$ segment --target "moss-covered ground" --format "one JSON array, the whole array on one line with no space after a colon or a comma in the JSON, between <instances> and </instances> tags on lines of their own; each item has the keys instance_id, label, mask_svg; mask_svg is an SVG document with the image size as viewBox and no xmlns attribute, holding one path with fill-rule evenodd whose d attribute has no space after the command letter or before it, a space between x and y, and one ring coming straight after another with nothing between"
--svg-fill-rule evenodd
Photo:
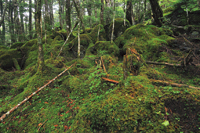
<instances>
[{"instance_id":1,"label":"moss-covered ground","mask_svg":"<svg viewBox=\"0 0 200 133\"><path fill-rule=\"evenodd\" d=\"M179 64L189 54L176 48L172 47L175 39L171 31L167 29L161 28L151 25L145 25L139 24L128 28L119 36L112 43L106 39L106 34L102 25L97 25L86 34L81 34L81 42L82 58L77 59L77 35L74 33L72 38L67 43L59 57L57 57L64 42L66 37L66 32L63 30L59 32L52 32L52 34L47 36L47 40L43 39L45 66L42 73L37 72L37 40L33 39L23 44L17 43L11 48L0 48L0 57L0 74L0 117L39 88L47 83L61 72L74 63L77 63L60 77L46 87L39 93L34 96L28 101L6 117L0 124L0 132L4 133L23 132L58 132L93 133L102 132L117 133L121 132L126 133L134 132L149 133L174 132L200 132L200 94L198 89L194 89L187 87L176 86L153 82L153 80L165 81L179 84L184 84L196 87L200 86L200 77L198 68L192 66L184 67L169 66L165 65L146 64L146 61L163 62L168 63ZM21 68L18 70L12 60L14 51L19 56L17 62ZM7 54L9 60L4 59ZM98 29L100 34L98 40Z\"/></svg>"}]
</instances>

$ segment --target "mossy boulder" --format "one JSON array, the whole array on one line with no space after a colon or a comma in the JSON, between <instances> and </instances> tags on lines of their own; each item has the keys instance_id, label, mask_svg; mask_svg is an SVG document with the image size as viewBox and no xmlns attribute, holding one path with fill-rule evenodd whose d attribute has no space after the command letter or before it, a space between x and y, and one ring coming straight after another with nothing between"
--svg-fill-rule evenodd
<instances>
[{"instance_id":1,"label":"mossy boulder","mask_svg":"<svg viewBox=\"0 0 200 133\"><path fill-rule=\"evenodd\" d=\"M81 34L80 37L80 57L83 58L85 54L87 47L88 49L89 44L92 44L92 38L87 34ZM75 38L69 43L67 45L64 49L64 51L67 51L71 53L73 55L71 56L77 57L78 53L78 37Z\"/></svg>"},{"instance_id":2,"label":"mossy boulder","mask_svg":"<svg viewBox=\"0 0 200 133\"><path fill-rule=\"evenodd\" d=\"M22 51L26 53L29 51L32 51L36 50L37 46L37 39L33 39L27 42L23 45L21 47Z\"/></svg>"},{"instance_id":3,"label":"mossy boulder","mask_svg":"<svg viewBox=\"0 0 200 133\"><path fill-rule=\"evenodd\" d=\"M92 42L95 43L97 42L95 41L101 41L105 41L106 35L105 29L104 29L103 25L99 24L97 25L93 28L89 34L90 37L91 35ZM98 39L98 32L99 34L99 40Z\"/></svg>"},{"instance_id":4,"label":"mossy boulder","mask_svg":"<svg viewBox=\"0 0 200 133\"><path fill-rule=\"evenodd\" d=\"M11 69L16 68L17 66L15 67L15 63L16 65L17 63L21 65L22 61L23 54L21 53L22 52L16 49L0 49L0 68L1 68L5 70L13 70Z\"/></svg>"},{"instance_id":5,"label":"mossy boulder","mask_svg":"<svg viewBox=\"0 0 200 133\"><path fill-rule=\"evenodd\" d=\"M118 56L119 52L119 48L118 47L113 41L112 43L109 41L98 41L94 44L92 44L88 47L86 55L94 54L95 55L99 55L101 56L105 54L109 54L111 55Z\"/></svg>"}]
</instances>

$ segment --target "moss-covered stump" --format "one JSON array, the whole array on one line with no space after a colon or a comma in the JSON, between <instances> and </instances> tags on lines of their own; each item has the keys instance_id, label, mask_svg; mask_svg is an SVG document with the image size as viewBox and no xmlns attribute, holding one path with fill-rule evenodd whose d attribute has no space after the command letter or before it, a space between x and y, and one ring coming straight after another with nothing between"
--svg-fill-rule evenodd
<instances>
[{"instance_id":1,"label":"moss-covered stump","mask_svg":"<svg viewBox=\"0 0 200 133\"><path fill-rule=\"evenodd\" d=\"M86 55L90 55L92 54L101 56L107 54L109 54L113 56L118 56L119 52L119 48L117 46L113 41L112 43L109 41L98 41L94 44L91 44L88 48L86 54Z\"/></svg>"},{"instance_id":2,"label":"moss-covered stump","mask_svg":"<svg viewBox=\"0 0 200 133\"><path fill-rule=\"evenodd\" d=\"M22 68L22 60L23 54L21 53L22 52L16 49L0 49L0 68L4 69L5 70L12 70L17 68L15 68L15 64L17 64L17 63L21 65ZM14 60L13 62L13 58L15 58Z\"/></svg>"},{"instance_id":3,"label":"moss-covered stump","mask_svg":"<svg viewBox=\"0 0 200 133\"><path fill-rule=\"evenodd\" d=\"M92 42L95 43L97 42L95 41L105 41L106 35L105 29L104 29L103 25L99 24L97 25L93 28L89 34L90 37L91 35Z\"/></svg>"}]
</instances>

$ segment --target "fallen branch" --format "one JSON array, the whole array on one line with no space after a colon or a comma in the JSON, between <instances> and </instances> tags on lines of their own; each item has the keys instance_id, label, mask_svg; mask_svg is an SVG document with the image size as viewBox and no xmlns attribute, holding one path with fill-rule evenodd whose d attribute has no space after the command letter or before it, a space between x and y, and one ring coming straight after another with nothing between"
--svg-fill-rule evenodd
<instances>
[{"instance_id":1,"label":"fallen branch","mask_svg":"<svg viewBox=\"0 0 200 133\"><path fill-rule=\"evenodd\" d=\"M21 102L6 113L1 116L0 119L2 122L4 118L16 109L27 101L31 98L36 94L42 90L44 88L55 80L68 70L74 65L77 63L75 63L73 64L69 67L67 68L62 72L58 75L43 86L38 89L38 90L34 92L26 98Z\"/></svg>"},{"instance_id":2,"label":"fallen branch","mask_svg":"<svg viewBox=\"0 0 200 133\"><path fill-rule=\"evenodd\" d=\"M48 119L46 119L40 126L38 129L38 132L42 126L46 123Z\"/></svg>"},{"instance_id":3,"label":"fallen branch","mask_svg":"<svg viewBox=\"0 0 200 133\"><path fill-rule=\"evenodd\" d=\"M155 80L151 79L150 81L154 83L160 83L165 85L169 85L177 87L187 87L192 89L196 89L200 90L200 88L188 85L184 84L181 84L169 82L161 80Z\"/></svg>"},{"instance_id":4,"label":"fallen branch","mask_svg":"<svg viewBox=\"0 0 200 133\"><path fill-rule=\"evenodd\" d=\"M71 30L68 36L67 37L67 38L64 43L60 50L60 51L57 57L56 57L57 59L60 55L63 49L63 48L66 44L70 36L74 29L77 25L79 21L79 19Z\"/></svg>"},{"instance_id":5,"label":"fallen branch","mask_svg":"<svg viewBox=\"0 0 200 133\"><path fill-rule=\"evenodd\" d=\"M103 77L102 78L103 80L114 83L118 84L120 82L118 81L117 81Z\"/></svg>"},{"instance_id":6,"label":"fallen branch","mask_svg":"<svg viewBox=\"0 0 200 133\"><path fill-rule=\"evenodd\" d=\"M174 67L172 66L178 67L182 67L182 65L180 64L173 64L162 62L156 62L150 61L146 61L147 64L151 64L160 65L165 65L170 66Z\"/></svg>"}]
</instances>

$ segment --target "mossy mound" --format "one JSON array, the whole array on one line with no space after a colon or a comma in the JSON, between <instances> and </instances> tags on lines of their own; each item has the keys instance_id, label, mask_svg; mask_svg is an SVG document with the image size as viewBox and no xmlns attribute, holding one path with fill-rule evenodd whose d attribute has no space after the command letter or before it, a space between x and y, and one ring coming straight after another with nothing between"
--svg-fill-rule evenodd
<instances>
[{"instance_id":1,"label":"mossy mound","mask_svg":"<svg viewBox=\"0 0 200 133\"><path fill-rule=\"evenodd\" d=\"M17 69L18 64L22 65L22 59L23 55L22 52L16 49L1 49L0 52L0 67L5 70L11 70L15 68Z\"/></svg>"},{"instance_id":2,"label":"mossy mound","mask_svg":"<svg viewBox=\"0 0 200 133\"><path fill-rule=\"evenodd\" d=\"M90 37L91 35L92 42L95 43L96 41L105 41L106 35L105 29L104 29L103 25L99 24L97 25L93 28L89 34ZM99 36L98 34L99 32ZM99 37L99 40L98 39Z\"/></svg>"},{"instance_id":3,"label":"mossy mound","mask_svg":"<svg viewBox=\"0 0 200 133\"><path fill-rule=\"evenodd\" d=\"M25 43L21 42L17 42L13 44L12 44L10 48L11 49L13 49L18 48L18 49Z\"/></svg>"},{"instance_id":4,"label":"mossy mound","mask_svg":"<svg viewBox=\"0 0 200 133\"><path fill-rule=\"evenodd\" d=\"M115 42L122 50L121 49L120 53L125 53L126 49L129 48L137 49L138 53L142 54L145 60L150 59L154 60L160 57L161 51L160 53L159 49L170 44L174 39L166 34L172 35L172 32L163 28L159 28L155 26L151 25L146 25L138 24L127 29L122 36L118 37Z\"/></svg>"},{"instance_id":5,"label":"mossy mound","mask_svg":"<svg viewBox=\"0 0 200 133\"><path fill-rule=\"evenodd\" d=\"M114 40L118 37L123 34L125 30L131 26L128 20L125 19L125 23L123 18L116 18L114 21L114 36L113 40ZM107 33L107 36L110 41L111 37L113 26L113 22L111 22L109 26L109 29Z\"/></svg>"},{"instance_id":6,"label":"mossy mound","mask_svg":"<svg viewBox=\"0 0 200 133\"><path fill-rule=\"evenodd\" d=\"M118 56L119 52L119 48L117 46L113 41L112 43L109 41L98 41L94 44L92 44L88 47L86 55L90 55L91 54L98 55L96 54L100 55L109 54L114 56Z\"/></svg>"}]
</instances>

